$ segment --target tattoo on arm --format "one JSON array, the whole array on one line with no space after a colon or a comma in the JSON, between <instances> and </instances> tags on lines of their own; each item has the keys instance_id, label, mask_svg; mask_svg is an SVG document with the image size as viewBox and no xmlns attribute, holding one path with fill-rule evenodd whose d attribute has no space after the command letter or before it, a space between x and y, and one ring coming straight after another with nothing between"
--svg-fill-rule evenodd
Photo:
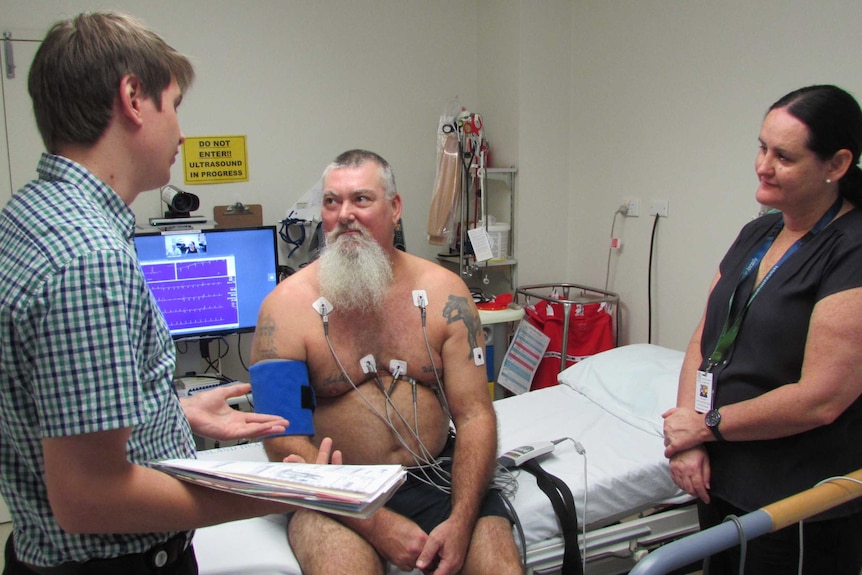
<instances>
[{"instance_id":1,"label":"tattoo on arm","mask_svg":"<svg viewBox=\"0 0 862 575\"><path fill-rule=\"evenodd\" d=\"M478 347L479 335L482 331L482 327L478 315L472 313L467 298L453 295L450 295L444 308L443 315L446 319L448 325L458 321L462 321L467 329L468 342L470 347L468 357L474 360L474 349Z\"/></svg>"},{"instance_id":2,"label":"tattoo on arm","mask_svg":"<svg viewBox=\"0 0 862 575\"><path fill-rule=\"evenodd\" d=\"M257 360L274 359L278 358L276 351L275 342L276 324L270 316L264 316L258 324L255 330L254 348L253 353Z\"/></svg>"},{"instance_id":3,"label":"tattoo on arm","mask_svg":"<svg viewBox=\"0 0 862 575\"><path fill-rule=\"evenodd\" d=\"M321 397L328 397L338 395L343 392L348 381L342 373L337 375L324 377L318 384L312 381L312 386L316 394Z\"/></svg>"}]
</instances>

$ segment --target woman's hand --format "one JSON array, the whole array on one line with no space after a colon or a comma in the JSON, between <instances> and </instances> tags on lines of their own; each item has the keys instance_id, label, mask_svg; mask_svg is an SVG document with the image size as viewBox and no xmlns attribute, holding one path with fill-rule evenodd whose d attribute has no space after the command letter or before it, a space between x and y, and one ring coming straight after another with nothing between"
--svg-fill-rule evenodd
<instances>
[{"instance_id":1,"label":"woman's hand","mask_svg":"<svg viewBox=\"0 0 862 575\"><path fill-rule=\"evenodd\" d=\"M665 457L670 458L677 453L693 448L712 438L712 434L707 429L704 420L704 415L690 408L673 407L661 415L664 419Z\"/></svg>"},{"instance_id":2,"label":"woman's hand","mask_svg":"<svg viewBox=\"0 0 862 575\"><path fill-rule=\"evenodd\" d=\"M693 448L679 452L670 457L670 471L673 482L690 495L698 497L705 503L710 503L709 493L711 469L708 455L704 446L700 445Z\"/></svg>"}]
</instances>

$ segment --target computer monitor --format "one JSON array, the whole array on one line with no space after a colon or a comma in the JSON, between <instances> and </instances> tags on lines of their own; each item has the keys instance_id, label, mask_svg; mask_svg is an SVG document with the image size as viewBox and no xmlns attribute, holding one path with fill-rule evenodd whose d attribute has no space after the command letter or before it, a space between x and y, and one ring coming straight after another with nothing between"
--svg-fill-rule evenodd
<instances>
[{"instance_id":1,"label":"computer monitor","mask_svg":"<svg viewBox=\"0 0 862 575\"><path fill-rule=\"evenodd\" d=\"M250 332L255 329L260 305L277 283L277 264L276 229L273 225L249 228L223 228L138 234L134 238L141 268L151 291L166 321L173 339L206 339L236 333Z\"/></svg>"}]
</instances>

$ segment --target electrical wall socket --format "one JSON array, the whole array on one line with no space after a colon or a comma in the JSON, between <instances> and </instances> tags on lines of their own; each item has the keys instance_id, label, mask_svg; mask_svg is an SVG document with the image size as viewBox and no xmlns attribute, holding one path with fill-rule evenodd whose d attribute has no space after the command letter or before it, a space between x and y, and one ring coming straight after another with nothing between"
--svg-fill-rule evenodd
<instances>
[{"instance_id":1,"label":"electrical wall socket","mask_svg":"<svg viewBox=\"0 0 862 575\"><path fill-rule=\"evenodd\" d=\"M651 199L649 209L650 216L668 217L668 201L665 199Z\"/></svg>"},{"instance_id":2,"label":"electrical wall socket","mask_svg":"<svg viewBox=\"0 0 862 575\"><path fill-rule=\"evenodd\" d=\"M624 215L627 217L639 217L639 199L629 198L623 199L623 204L628 209Z\"/></svg>"}]
</instances>

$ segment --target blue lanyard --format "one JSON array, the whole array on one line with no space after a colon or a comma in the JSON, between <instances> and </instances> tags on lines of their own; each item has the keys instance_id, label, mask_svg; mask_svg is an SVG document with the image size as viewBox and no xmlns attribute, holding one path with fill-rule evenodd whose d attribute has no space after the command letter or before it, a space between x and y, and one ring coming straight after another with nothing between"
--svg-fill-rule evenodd
<instances>
[{"instance_id":1,"label":"blue lanyard","mask_svg":"<svg viewBox=\"0 0 862 575\"><path fill-rule=\"evenodd\" d=\"M771 229L763 243L758 249L742 272L735 288L729 299L727 316L714 350L710 356L707 371L711 370L714 366L721 362L724 355L733 344L737 336L743 320L751 304L756 297L782 264L794 253L830 223L838 213L844 200L840 196L837 200L815 225L812 229L790 247L770 270L752 292L743 308L739 312L731 323L731 313L734 300L741 286L758 267L762 259L783 227L783 220L779 220Z\"/></svg>"}]
</instances>

